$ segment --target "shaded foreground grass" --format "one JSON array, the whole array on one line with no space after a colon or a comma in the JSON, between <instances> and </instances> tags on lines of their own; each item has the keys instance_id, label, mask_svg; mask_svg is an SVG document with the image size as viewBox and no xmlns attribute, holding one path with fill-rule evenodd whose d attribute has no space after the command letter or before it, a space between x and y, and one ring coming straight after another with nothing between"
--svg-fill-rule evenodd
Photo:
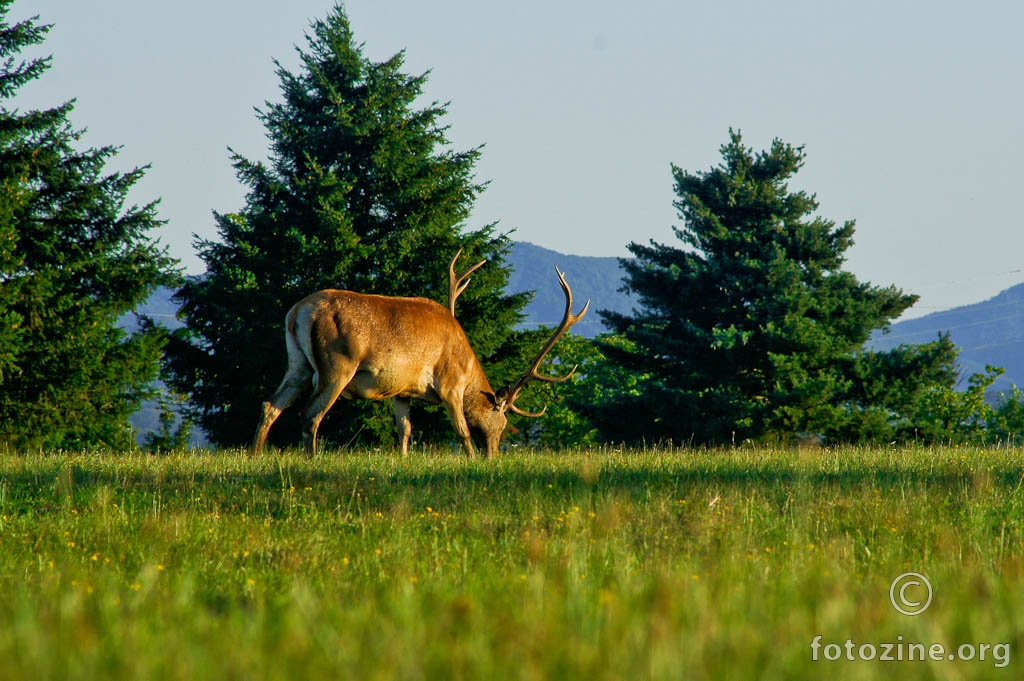
<instances>
[{"instance_id":1,"label":"shaded foreground grass","mask_svg":"<svg viewBox=\"0 0 1024 681\"><path fill-rule=\"evenodd\" d=\"M110 454L0 454L0 681L7 679L876 679L1021 678L1024 674L1024 469L1019 450L916 449L881 450L513 453L491 463L442 453L414 454L407 462L388 454L267 455L251 459L237 452L159 457ZM898 614L889 602L889 583L907 570L926 574L935 590L932 606L916 618ZM923 660L881 661L884 643L938 645L972 660ZM821 645L872 644L877 659L865 662L866 649L830 662L821 648L813 660L811 642L818 635ZM1007 644L980 660L981 644Z\"/></svg>"}]
</instances>

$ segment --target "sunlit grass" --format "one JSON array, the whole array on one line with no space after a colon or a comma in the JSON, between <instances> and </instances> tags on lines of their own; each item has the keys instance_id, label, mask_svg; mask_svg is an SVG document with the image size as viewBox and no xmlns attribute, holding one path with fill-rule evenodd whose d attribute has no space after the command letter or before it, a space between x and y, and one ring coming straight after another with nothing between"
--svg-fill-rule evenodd
<instances>
[{"instance_id":1,"label":"sunlit grass","mask_svg":"<svg viewBox=\"0 0 1024 681\"><path fill-rule=\"evenodd\" d=\"M1016 657L998 669L990 661L886 662L811 660L810 641L819 634L825 643L917 641L945 644L1009 643L1012 654L1024 654L1024 470L1018 450L955 448L769 450L509 452L497 461L471 461L447 452L418 452L405 461L390 453L270 454L253 459L237 451L156 457L136 454L0 454L0 679L373 679L1012 678L1020 675ZM933 605L917 618L899 615L888 602L889 583L906 570L926 574L936 590Z\"/></svg>"}]
</instances>

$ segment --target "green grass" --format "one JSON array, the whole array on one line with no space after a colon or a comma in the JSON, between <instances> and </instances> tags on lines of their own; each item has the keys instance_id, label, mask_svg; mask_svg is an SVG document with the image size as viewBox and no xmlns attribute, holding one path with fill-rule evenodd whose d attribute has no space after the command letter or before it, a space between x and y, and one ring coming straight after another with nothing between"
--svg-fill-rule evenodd
<instances>
[{"instance_id":1,"label":"green grass","mask_svg":"<svg viewBox=\"0 0 1024 681\"><path fill-rule=\"evenodd\" d=\"M238 452L158 457L133 454L0 454L0 679L788 679L792 678L901 679L1022 678L1024 672L1024 467L1019 449L905 449L772 450L648 452L508 453L495 462L471 461L448 453L413 454L408 461L381 453L271 454L252 459ZM941 643L948 654L963 644L1009 644L1009 661L993 659L889 662L812 659L811 640L820 635L821 644L872 644L881 656L883 643ZM915 618L898 614L889 602L889 583L907 570L925 574L935 588L931 608Z\"/></svg>"}]
</instances>

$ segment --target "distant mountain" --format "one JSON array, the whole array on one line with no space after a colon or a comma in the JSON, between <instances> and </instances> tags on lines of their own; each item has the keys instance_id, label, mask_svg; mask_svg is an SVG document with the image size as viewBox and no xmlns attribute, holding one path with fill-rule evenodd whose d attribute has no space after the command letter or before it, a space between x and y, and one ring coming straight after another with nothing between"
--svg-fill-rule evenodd
<instances>
[{"instance_id":1,"label":"distant mountain","mask_svg":"<svg viewBox=\"0 0 1024 681\"><path fill-rule=\"evenodd\" d=\"M869 345L882 351L903 344L931 343L941 333L949 333L952 342L960 348L960 372L963 389L970 374L983 372L986 365L1002 367L1006 371L993 386L993 391L1006 391L1012 384L1024 388L1024 283L1004 291L989 300L893 324L888 333L875 333ZM592 300L590 313L573 330L590 337L605 331L595 310L606 309L629 314L638 304L637 299L619 290L624 275L616 257L585 257L566 255L525 242L516 242L511 250L510 261L514 270L509 283L509 291L535 290L535 298L526 309L528 324L556 325L564 310L564 298L554 278L553 265L564 271L573 290L577 310L588 297Z\"/></svg>"},{"instance_id":2,"label":"distant mountain","mask_svg":"<svg viewBox=\"0 0 1024 681\"><path fill-rule=\"evenodd\" d=\"M160 286L138 311L138 314L149 317L158 324L173 330L184 325L176 316L178 305L172 300L173 290ZM130 421L136 433L136 441L141 444L149 433L158 431L160 427L160 406L157 400L145 400L140 410L131 416ZM120 319L119 326L133 332L138 329L138 321L134 314L129 313ZM197 429L193 429L191 444L197 447L205 447L208 443L204 434ZM163 389L163 383L157 380L157 385Z\"/></svg>"},{"instance_id":3,"label":"distant mountain","mask_svg":"<svg viewBox=\"0 0 1024 681\"><path fill-rule=\"evenodd\" d=\"M573 327L573 331L587 337L593 337L607 330L597 314L597 310L609 310L627 314L637 305L635 298L619 290L624 274L620 267L619 259L614 257L588 257L563 254L525 242L516 242L512 247L509 260L513 270L508 287L510 292L535 291L535 296L525 310L527 317L525 323L529 326L543 325L556 326L564 314L565 300L554 271L556 265L565 275L573 293L576 313L589 298L592 302L587 316Z\"/></svg>"},{"instance_id":4,"label":"distant mountain","mask_svg":"<svg viewBox=\"0 0 1024 681\"><path fill-rule=\"evenodd\" d=\"M987 364L1003 367L1007 371L994 386L994 390L1005 390L1012 384L1024 387L1024 283L1009 289L986 301L893 324L888 333L876 333L870 342L871 347L882 351L903 344L918 344L935 340L940 332L948 332L953 342L961 348L960 367L964 388L968 375L983 371ZM575 312L590 298L591 311L573 330L589 338L606 331L596 311L604 309L629 314L638 304L636 298L619 290L624 276L618 258L565 255L527 242L515 242L512 247L509 260L512 270L508 287L510 292L532 291L536 294L525 310L527 325L556 325L564 312L564 298L554 273L555 266L564 271L573 291ZM140 311L171 328L181 326L176 317L177 306L171 299L171 291L160 288ZM150 404L132 420L142 435L157 424L155 405ZM134 328L134 316L128 315L121 321L126 327ZM201 433L195 439L201 443Z\"/></svg>"},{"instance_id":5,"label":"distant mountain","mask_svg":"<svg viewBox=\"0 0 1024 681\"><path fill-rule=\"evenodd\" d=\"M526 317L525 324L529 326L543 325L554 326L562 319L565 301L554 271L556 266L565 273L573 292L575 312L590 298L592 304L587 315L572 331L591 338L605 330L597 314L597 310L610 310L628 314L635 305L634 299L627 293L619 291L624 274L620 267L618 258L566 255L525 242L514 242L510 254L509 263L512 268L508 292L532 291L536 294L525 310ZM171 329L183 326L176 316L178 306L171 298L173 291L160 287L138 312ZM133 330L138 328L133 314L122 317L121 326Z\"/></svg>"},{"instance_id":6,"label":"distant mountain","mask_svg":"<svg viewBox=\"0 0 1024 681\"><path fill-rule=\"evenodd\" d=\"M150 317L157 324L173 330L182 327L184 323L177 319L178 304L172 300L173 290L166 287L159 287L137 312L141 315ZM130 331L138 330L138 323L135 315L130 313L123 316L119 321L119 326Z\"/></svg>"},{"instance_id":7,"label":"distant mountain","mask_svg":"<svg viewBox=\"0 0 1024 681\"><path fill-rule=\"evenodd\" d=\"M982 372L987 364L1004 368L1007 372L993 385L993 390L1000 391L1008 389L1011 384L1024 387L1024 283L1005 290L989 300L936 313L894 324L888 333L876 333L871 342L872 347L882 350L905 344L925 343L935 340L939 333L949 333L952 342L960 348L960 367L963 385L971 374Z\"/></svg>"}]
</instances>

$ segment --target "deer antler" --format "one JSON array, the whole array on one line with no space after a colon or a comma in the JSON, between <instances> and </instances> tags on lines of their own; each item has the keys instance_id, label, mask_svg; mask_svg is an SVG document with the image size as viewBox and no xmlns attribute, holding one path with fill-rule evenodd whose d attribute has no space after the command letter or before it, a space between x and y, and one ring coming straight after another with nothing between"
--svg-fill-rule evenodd
<instances>
[{"instance_id":1,"label":"deer antler","mask_svg":"<svg viewBox=\"0 0 1024 681\"><path fill-rule=\"evenodd\" d=\"M559 282L566 298L566 306L562 320L552 336L545 344L536 358L527 371L510 386L504 390L506 409L520 415L535 418L540 416L546 411L546 406L538 412L527 412L515 406L514 402L521 390L530 382L535 380L551 383L559 383L567 380L577 371L578 365L574 366L566 375L558 377L539 374L539 367L544 359L558 341L570 327L577 323L586 314L590 303L589 299L580 312L576 315L572 315L572 292L565 279L565 274L555 267Z\"/></svg>"},{"instance_id":2,"label":"deer antler","mask_svg":"<svg viewBox=\"0 0 1024 681\"><path fill-rule=\"evenodd\" d=\"M470 281L469 276L478 269L488 262L484 259L463 272L459 275L456 275L454 267L463 250L460 248L451 261L449 265L449 294L448 296L449 308L453 316L455 315L455 303L457 298L466 288Z\"/></svg>"}]
</instances>

